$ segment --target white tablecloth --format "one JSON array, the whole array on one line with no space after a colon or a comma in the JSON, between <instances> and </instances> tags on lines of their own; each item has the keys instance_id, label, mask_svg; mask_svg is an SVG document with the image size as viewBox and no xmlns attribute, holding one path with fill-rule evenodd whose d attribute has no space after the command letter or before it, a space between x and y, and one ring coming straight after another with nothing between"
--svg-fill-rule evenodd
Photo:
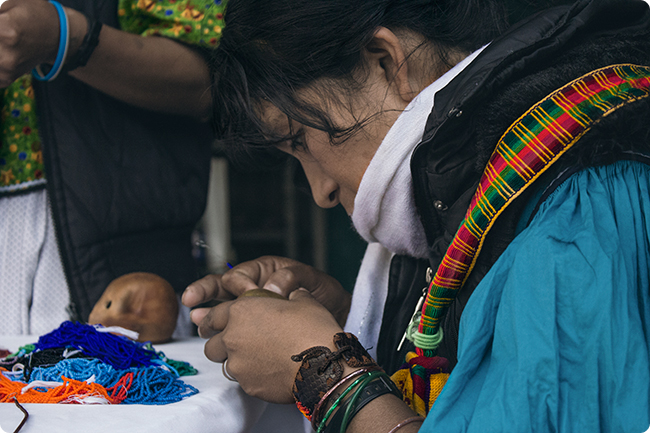
<instances>
[{"instance_id":1,"label":"white tablecloth","mask_svg":"<svg viewBox=\"0 0 650 433\"><path fill-rule=\"evenodd\" d=\"M183 381L199 389L199 393L176 403L165 405L101 405L23 404L30 416L20 433L114 433L118 432L151 433L204 433L300 433L304 432L301 416L293 405L271 405L245 394L237 383L229 381L222 376L221 365L209 361L203 354L204 340L197 337L160 345L155 348L164 352L169 358L189 362L199 371L199 375L182 377ZM23 413L13 404L0 404L0 433L13 432L22 419ZM14 352L22 345L37 342L38 336L0 336L0 346Z\"/></svg>"}]
</instances>

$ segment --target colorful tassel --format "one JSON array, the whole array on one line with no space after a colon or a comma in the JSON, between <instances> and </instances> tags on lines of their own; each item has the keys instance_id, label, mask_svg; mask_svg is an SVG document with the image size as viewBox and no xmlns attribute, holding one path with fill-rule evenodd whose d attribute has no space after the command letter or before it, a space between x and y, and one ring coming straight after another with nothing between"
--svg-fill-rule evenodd
<instances>
[{"instance_id":1,"label":"colorful tassel","mask_svg":"<svg viewBox=\"0 0 650 433\"><path fill-rule=\"evenodd\" d=\"M406 356L406 360L400 369L391 378L395 383L402 393L404 401L419 415L425 417L440 393L449 376L449 363L447 359L440 357L426 357L420 356L413 352L409 352Z\"/></svg>"}]
</instances>

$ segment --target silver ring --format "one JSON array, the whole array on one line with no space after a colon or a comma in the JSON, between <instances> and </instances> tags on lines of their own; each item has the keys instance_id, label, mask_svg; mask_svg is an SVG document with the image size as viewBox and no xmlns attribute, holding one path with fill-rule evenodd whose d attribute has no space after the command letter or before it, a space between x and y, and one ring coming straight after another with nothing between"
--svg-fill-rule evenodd
<instances>
[{"instance_id":1,"label":"silver ring","mask_svg":"<svg viewBox=\"0 0 650 433\"><path fill-rule=\"evenodd\" d=\"M225 378L229 380L234 382L238 382L237 379L232 376L227 370L227 366L226 365L228 360L227 358L223 361L222 366L222 372Z\"/></svg>"}]
</instances>

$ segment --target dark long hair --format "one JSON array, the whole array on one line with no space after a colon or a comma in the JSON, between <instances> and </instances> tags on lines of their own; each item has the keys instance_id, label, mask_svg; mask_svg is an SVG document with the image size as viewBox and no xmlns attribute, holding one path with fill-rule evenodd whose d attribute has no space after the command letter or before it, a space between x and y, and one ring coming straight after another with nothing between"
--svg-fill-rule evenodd
<instances>
[{"instance_id":1,"label":"dark long hair","mask_svg":"<svg viewBox=\"0 0 650 433\"><path fill-rule=\"evenodd\" d=\"M362 69L362 53L378 27L383 26L395 31L406 29L420 34L434 46L439 62L448 63L448 56L452 51L471 52L493 39L508 27L508 8L503 0L230 0L227 6L224 29L219 48L214 53L212 60L213 75L214 127L218 139L227 153L236 160L255 158L260 150L294 137L279 135L268 129L260 119L263 103L271 103L290 118L302 124L327 132L333 141L356 131L368 119L361 119L354 125L337 125L332 122L327 112L298 98L295 93L318 79L337 80L337 93L327 86L320 86L317 91L334 103L345 103L335 96L355 89L360 83L353 73ZM522 0L514 0L521 9Z\"/></svg>"}]
</instances>

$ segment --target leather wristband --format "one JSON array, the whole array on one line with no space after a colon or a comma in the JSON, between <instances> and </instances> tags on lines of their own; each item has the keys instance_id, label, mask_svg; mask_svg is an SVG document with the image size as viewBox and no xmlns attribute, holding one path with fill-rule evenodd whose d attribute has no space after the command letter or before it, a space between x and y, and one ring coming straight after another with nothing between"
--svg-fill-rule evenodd
<instances>
[{"instance_id":1,"label":"leather wristband","mask_svg":"<svg viewBox=\"0 0 650 433\"><path fill-rule=\"evenodd\" d=\"M96 20L91 22L89 18L84 13L88 26L88 30L81 44L76 52L66 63L64 67L65 71L69 72L80 67L85 66L97 46L99 42L99 36L103 24L99 21Z\"/></svg>"},{"instance_id":2,"label":"leather wristband","mask_svg":"<svg viewBox=\"0 0 650 433\"><path fill-rule=\"evenodd\" d=\"M302 363L294 381L292 392L298 408L310 421L314 410L321 399L330 389L339 384L343 374L343 368L340 361L343 358L350 367L376 366L377 365L353 334L346 333L339 333L334 335L334 344L339 349L333 353L329 348L322 346L313 347L291 357L293 361Z\"/></svg>"},{"instance_id":3,"label":"leather wristband","mask_svg":"<svg viewBox=\"0 0 650 433\"><path fill-rule=\"evenodd\" d=\"M373 400L383 395L391 393L401 400L402 395L398 388L388 375L385 374L373 380L367 385L363 389L357 400L353 402L349 402L334 413L331 420L327 425L324 431L326 433L339 433L343 421L347 406L352 404L351 415L348 420L348 424L360 410Z\"/></svg>"},{"instance_id":4,"label":"leather wristband","mask_svg":"<svg viewBox=\"0 0 650 433\"><path fill-rule=\"evenodd\" d=\"M354 334L342 332L334 335L334 343L343 357L348 366L356 368L359 367L372 366L377 364L359 342Z\"/></svg>"}]
</instances>

